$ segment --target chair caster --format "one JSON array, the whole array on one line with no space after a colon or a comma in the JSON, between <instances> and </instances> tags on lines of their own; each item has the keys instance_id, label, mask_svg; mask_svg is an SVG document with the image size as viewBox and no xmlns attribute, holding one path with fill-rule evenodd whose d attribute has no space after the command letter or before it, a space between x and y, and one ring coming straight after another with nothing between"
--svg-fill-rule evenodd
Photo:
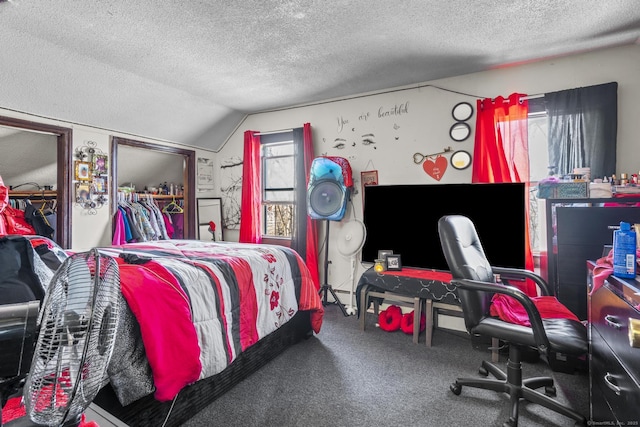
<instances>
[{"instance_id":1,"label":"chair caster","mask_svg":"<svg viewBox=\"0 0 640 427\"><path fill-rule=\"evenodd\" d=\"M514 418L509 418L509 420L503 423L503 427L517 427L517 420L512 419Z\"/></svg>"},{"instance_id":2,"label":"chair caster","mask_svg":"<svg viewBox=\"0 0 640 427\"><path fill-rule=\"evenodd\" d=\"M481 376L487 377L489 373L487 369L486 368L482 366L483 367L480 367L478 371Z\"/></svg>"},{"instance_id":3,"label":"chair caster","mask_svg":"<svg viewBox=\"0 0 640 427\"><path fill-rule=\"evenodd\" d=\"M462 386L457 383L454 383L450 385L450 390L456 395L460 395L461 393Z\"/></svg>"},{"instance_id":4,"label":"chair caster","mask_svg":"<svg viewBox=\"0 0 640 427\"><path fill-rule=\"evenodd\" d=\"M549 396L550 397L555 397L556 395L556 387L554 386L545 386L545 395Z\"/></svg>"}]
</instances>

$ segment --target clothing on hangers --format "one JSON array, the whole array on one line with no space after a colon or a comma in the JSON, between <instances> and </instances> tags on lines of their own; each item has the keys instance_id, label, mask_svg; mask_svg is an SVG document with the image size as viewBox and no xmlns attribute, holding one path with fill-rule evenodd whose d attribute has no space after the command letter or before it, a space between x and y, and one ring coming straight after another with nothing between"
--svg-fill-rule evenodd
<instances>
[{"instance_id":1,"label":"clothing on hangers","mask_svg":"<svg viewBox=\"0 0 640 427\"><path fill-rule=\"evenodd\" d=\"M114 231L113 242L119 242L123 241L130 242L150 241L159 240L168 240L170 238L161 209L150 195L143 195L127 193L118 193L118 210L115 215L116 226Z\"/></svg>"},{"instance_id":2,"label":"clothing on hangers","mask_svg":"<svg viewBox=\"0 0 640 427\"><path fill-rule=\"evenodd\" d=\"M172 202L165 206L162 211L165 213L173 214L178 213L183 213L184 211L182 207L177 203L176 202L175 198L173 198Z\"/></svg>"},{"instance_id":3,"label":"clothing on hangers","mask_svg":"<svg viewBox=\"0 0 640 427\"><path fill-rule=\"evenodd\" d=\"M36 234L52 239L54 239L55 228L51 224L51 222L44 213L45 211L36 208L27 198L24 212L26 221L34 228Z\"/></svg>"}]
</instances>

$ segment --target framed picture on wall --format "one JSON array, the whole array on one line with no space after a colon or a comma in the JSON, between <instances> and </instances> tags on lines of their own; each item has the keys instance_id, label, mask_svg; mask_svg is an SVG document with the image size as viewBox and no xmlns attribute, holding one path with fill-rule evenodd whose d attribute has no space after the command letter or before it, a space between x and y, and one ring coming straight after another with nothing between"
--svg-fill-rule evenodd
<instances>
[{"instance_id":1,"label":"framed picture on wall","mask_svg":"<svg viewBox=\"0 0 640 427\"><path fill-rule=\"evenodd\" d=\"M108 156L101 154L94 154L93 159L93 175L102 175L107 174L108 168Z\"/></svg>"},{"instance_id":2,"label":"framed picture on wall","mask_svg":"<svg viewBox=\"0 0 640 427\"><path fill-rule=\"evenodd\" d=\"M367 171L362 171L361 174L361 178L362 184L363 186L372 185L378 185L378 171L376 170L371 170Z\"/></svg>"},{"instance_id":3,"label":"framed picture on wall","mask_svg":"<svg viewBox=\"0 0 640 427\"><path fill-rule=\"evenodd\" d=\"M93 192L97 194L102 194L107 193L106 177L101 177L95 176L93 179Z\"/></svg>"},{"instance_id":4,"label":"framed picture on wall","mask_svg":"<svg viewBox=\"0 0 640 427\"><path fill-rule=\"evenodd\" d=\"M76 202L81 204L87 202L91 202L91 187L90 183L76 183Z\"/></svg>"},{"instance_id":5,"label":"framed picture on wall","mask_svg":"<svg viewBox=\"0 0 640 427\"><path fill-rule=\"evenodd\" d=\"M75 161L75 179L81 181L91 181L91 165L89 162L81 161Z\"/></svg>"}]
</instances>

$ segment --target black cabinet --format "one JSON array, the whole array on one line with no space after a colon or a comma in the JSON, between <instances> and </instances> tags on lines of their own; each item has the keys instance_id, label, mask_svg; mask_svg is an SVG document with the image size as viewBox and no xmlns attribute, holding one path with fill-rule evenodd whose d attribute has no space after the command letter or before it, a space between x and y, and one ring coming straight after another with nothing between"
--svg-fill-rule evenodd
<instances>
[{"instance_id":1,"label":"black cabinet","mask_svg":"<svg viewBox=\"0 0 640 427\"><path fill-rule=\"evenodd\" d=\"M544 248L541 252L541 274L548 282L558 299L582 320L587 319L587 299L585 262L602 257L604 245L612 245L613 231L610 227L619 225L620 221L640 224L640 207L633 206L640 201L640 197L619 199L544 199L544 214L546 237L543 241Z\"/></svg>"},{"instance_id":2,"label":"black cabinet","mask_svg":"<svg viewBox=\"0 0 640 427\"><path fill-rule=\"evenodd\" d=\"M589 296L589 330L590 349L589 353L590 403L590 419L594 424L599 423L610 425L639 425L640 416L640 280L624 280L611 276L603 284ZM594 264L590 261L587 266L589 284L594 284L591 275Z\"/></svg>"}]
</instances>

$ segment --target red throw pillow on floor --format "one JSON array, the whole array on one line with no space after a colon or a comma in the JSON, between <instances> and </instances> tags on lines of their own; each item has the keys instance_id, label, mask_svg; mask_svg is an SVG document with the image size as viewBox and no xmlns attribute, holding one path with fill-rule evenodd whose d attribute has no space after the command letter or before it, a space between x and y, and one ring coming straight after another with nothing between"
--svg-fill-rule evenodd
<instances>
[{"instance_id":1,"label":"red throw pillow on floor","mask_svg":"<svg viewBox=\"0 0 640 427\"><path fill-rule=\"evenodd\" d=\"M395 305L391 305L385 310L379 313L379 327L383 330L389 332L395 331L399 329L401 324L402 318L402 312L399 306Z\"/></svg>"},{"instance_id":2,"label":"red throw pillow on floor","mask_svg":"<svg viewBox=\"0 0 640 427\"><path fill-rule=\"evenodd\" d=\"M404 333L409 334L413 334L414 311L409 312L403 315L401 325L401 329ZM423 314L421 314L419 330L421 333L426 327L426 316Z\"/></svg>"}]
</instances>

